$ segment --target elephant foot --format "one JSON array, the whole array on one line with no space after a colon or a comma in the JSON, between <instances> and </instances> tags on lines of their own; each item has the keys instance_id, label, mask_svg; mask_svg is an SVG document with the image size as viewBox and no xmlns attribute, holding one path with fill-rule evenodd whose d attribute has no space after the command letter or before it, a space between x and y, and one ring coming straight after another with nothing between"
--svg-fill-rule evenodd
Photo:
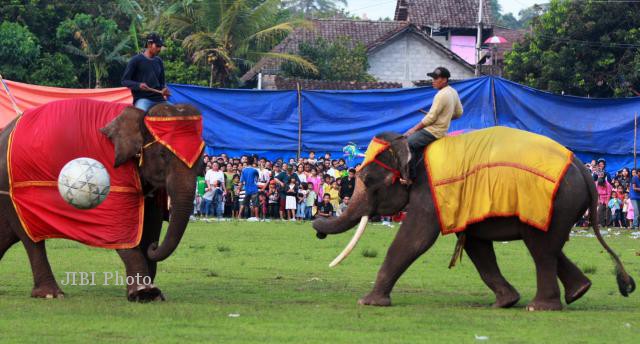
<instances>
[{"instance_id":1,"label":"elephant foot","mask_svg":"<svg viewBox=\"0 0 640 344\"><path fill-rule=\"evenodd\" d=\"M154 301L165 301L165 298L160 289L155 286L156 285L150 284L152 285L133 285L128 288L128 301L133 302L137 302L144 303Z\"/></svg>"},{"instance_id":2,"label":"elephant foot","mask_svg":"<svg viewBox=\"0 0 640 344\"><path fill-rule=\"evenodd\" d=\"M494 308L509 308L513 306L520 300L520 296L518 292L514 291L507 294L500 295L496 295L496 302L491 306Z\"/></svg>"},{"instance_id":3,"label":"elephant foot","mask_svg":"<svg viewBox=\"0 0 640 344\"><path fill-rule=\"evenodd\" d=\"M54 299L52 298L64 299L65 294L56 284L51 286L44 286L34 287L31 294L31 297L35 298L39 298Z\"/></svg>"},{"instance_id":4,"label":"elephant foot","mask_svg":"<svg viewBox=\"0 0 640 344\"><path fill-rule=\"evenodd\" d=\"M371 293L357 301L359 305L362 305L377 306L386 307L391 306L391 301L390 297L377 295Z\"/></svg>"},{"instance_id":5,"label":"elephant foot","mask_svg":"<svg viewBox=\"0 0 640 344\"><path fill-rule=\"evenodd\" d=\"M533 301L526 306L526 310L529 311L549 311L562 310L562 305L559 299L556 301Z\"/></svg>"},{"instance_id":6,"label":"elephant foot","mask_svg":"<svg viewBox=\"0 0 640 344\"><path fill-rule=\"evenodd\" d=\"M575 288L572 288L572 290L566 290L565 293L565 300L567 304L572 304L570 303L574 302L580 298L589 290L591 286L591 282L587 280L585 283Z\"/></svg>"}]
</instances>

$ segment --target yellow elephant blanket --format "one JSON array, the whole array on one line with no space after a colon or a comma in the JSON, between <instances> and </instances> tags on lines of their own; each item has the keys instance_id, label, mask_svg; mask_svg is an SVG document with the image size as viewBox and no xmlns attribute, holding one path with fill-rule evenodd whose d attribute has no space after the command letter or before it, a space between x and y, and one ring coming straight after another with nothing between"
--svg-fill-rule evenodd
<instances>
[{"instance_id":1,"label":"yellow elephant blanket","mask_svg":"<svg viewBox=\"0 0 640 344\"><path fill-rule=\"evenodd\" d=\"M425 149L425 165L428 174L434 202L441 225L441 233L446 234L464 231L468 225L493 217L504 217L517 216L521 221L546 232L552 217L553 204L558 187L573 159L573 153L558 143L544 136L506 127L493 127L457 136L441 138Z\"/></svg>"}]
</instances>

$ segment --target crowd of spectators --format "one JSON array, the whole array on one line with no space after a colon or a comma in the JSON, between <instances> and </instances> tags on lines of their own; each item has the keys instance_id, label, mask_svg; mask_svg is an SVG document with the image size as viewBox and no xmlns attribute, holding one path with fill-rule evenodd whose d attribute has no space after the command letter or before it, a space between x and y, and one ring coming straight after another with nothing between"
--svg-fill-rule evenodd
<instances>
[{"instance_id":1,"label":"crowd of spectators","mask_svg":"<svg viewBox=\"0 0 640 344\"><path fill-rule=\"evenodd\" d=\"M225 219L245 219L249 221L274 220L305 221L320 217L338 216L347 209L355 188L355 168L349 168L344 159L332 159L330 152L316 159L315 152L310 152L306 158L272 161L255 156L229 157L226 153L216 157L204 155L206 170L204 176L198 176L193 216L207 220L213 218L220 220Z\"/></svg>"},{"instance_id":2,"label":"crowd of spectators","mask_svg":"<svg viewBox=\"0 0 640 344\"><path fill-rule=\"evenodd\" d=\"M327 153L322 157L316 159L315 152L310 152L306 158L273 161L255 156L229 157L224 153L217 157L204 155L206 170L204 176L198 176L195 201L194 216L203 219L246 219L250 221L273 220L306 221L319 217L338 216L347 209L355 188L355 168L349 168L344 159L332 159L331 154ZM634 169L624 168L616 172L613 176L607 171L605 159L598 159L584 165L591 171L598 194L598 218L602 227L638 228L638 221L640 205L640 178ZM588 211L577 226L589 226L589 216Z\"/></svg>"},{"instance_id":3,"label":"crowd of spectators","mask_svg":"<svg viewBox=\"0 0 640 344\"><path fill-rule=\"evenodd\" d=\"M630 169L626 167L616 172L613 176L607 171L605 159L598 159L584 165L592 172L598 195L598 217L601 227L638 228L638 218L640 214L639 208L640 198L640 177L638 177L636 169ZM578 224L580 226L589 226L589 216L588 212Z\"/></svg>"}]
</instances>

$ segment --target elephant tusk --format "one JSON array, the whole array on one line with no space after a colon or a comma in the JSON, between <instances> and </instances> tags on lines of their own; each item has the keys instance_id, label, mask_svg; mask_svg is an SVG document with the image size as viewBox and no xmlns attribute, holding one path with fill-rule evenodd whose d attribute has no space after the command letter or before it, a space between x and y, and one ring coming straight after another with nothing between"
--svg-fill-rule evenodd
<instances>
[{"instance_id":1,"label":"elephant tusk","mask_svg":"<svg viewBox=\"0 0 640 344\"><path fill-rule=\"evenodd\" d=\"M355 233L351 240L345 248L328 266L332 268L336 266L344 260L351 252L355 247L362 236L366 228L368 221L368 216L363 216Z\"/></svg>"}]
</instances>

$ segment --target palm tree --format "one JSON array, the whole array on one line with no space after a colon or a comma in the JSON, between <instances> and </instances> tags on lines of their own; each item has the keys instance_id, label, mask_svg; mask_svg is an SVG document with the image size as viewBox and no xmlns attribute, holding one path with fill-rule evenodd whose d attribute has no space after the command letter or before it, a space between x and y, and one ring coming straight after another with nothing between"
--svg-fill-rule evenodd
<instances>
[{"instance_id":1,"label":"palm tree","mask_svg":"<svg viewBox=\"0 0 640 344\"><path fill-rule=\"evenodd\" d=\"M342 4L347 7L347 0L284 0L283 3L284 7L291 10L296 13L300 13L306 16L311 16L315 14L322 13L336 13L339 9L337 4Z\"/></svg>"},{"instance_id":2,"label":"palm tree","mask_svg":"<svg viewBox=\"0 0 640 344\"><path fill-rule=\"evenodd\" d=\"M111 63L126 63L126 57L123 52L128 48L129 36L123 38L120 31L114 21L100 16L95 18L87 14L78 14L72 19L68 19L61 23L57 29L57 38L66 42L65 49L69 52L87 59L89 66L89 88L91 84L91 69L95 74L95 88L102 88L102 81L108 74L108 68Z\"/></svg>"},{"instance_id":3,"label":"palm tree","mask_svg":"<svg viewBox=\"0 0 640 344\"><path fill-rule=\"evenodd\" d=\"M298 26L309 26L308 22L300 20L287 20L281 18L281 0L182 0L169 8L163 17L163 22L166 28L173 33L173 38L182 39L182 45L190 54L194 62L204 64L210 67L210 85L227 86L241 67L247 68L263 57L277 58L295 63L305 69L317 72L317 68L311 63L297 55L269 52L272 48Z\"/></svg>"}]
</instances>

